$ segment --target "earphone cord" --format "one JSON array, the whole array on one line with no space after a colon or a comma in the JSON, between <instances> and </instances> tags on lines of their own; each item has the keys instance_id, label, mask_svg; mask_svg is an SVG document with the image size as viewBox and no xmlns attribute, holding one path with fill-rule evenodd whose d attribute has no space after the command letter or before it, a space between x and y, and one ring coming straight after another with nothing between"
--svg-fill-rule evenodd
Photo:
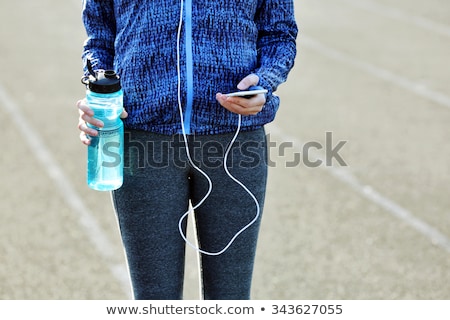
<instances>
[{"instance_id":1,"label":"earphone cord","mask_svg":"<svg viewBox=\"0 0 450 320\"><path fill-rule=\"evenodd\" d=\"M257 221L260 215L260 205L254 194L240 181L231 174L227 166L227 159L233 145L236 140L241 128L242 116L238 113L238 122L237 129L234 136L230 142L224 155L223 166L225 171L230 178L244 189L254 201L256 206L256 213L254 218L246 225L235 234L224 248L217 252L208 252L195 245L188 240L183 230L183 222L189 214L193 213L195 210L203 204L212 192L213 186L211 179L205 172L195 165L191 157L188 142L187 136L183 119L184 119L181 100L181 81L180 58L180 42L183 19L183 0L181 0L180 17L177 35L177 70L178 90L177 94L178 100L178 107L181 121L182 133L188 160L191 166L200 173L207 179L209 187L205 195L200 201L181 216L178 225L179 231L182 237L187 244L199 252L206 255L215 256L222 254L230 247L237 237Z\"/></svg>"}]
</instances>

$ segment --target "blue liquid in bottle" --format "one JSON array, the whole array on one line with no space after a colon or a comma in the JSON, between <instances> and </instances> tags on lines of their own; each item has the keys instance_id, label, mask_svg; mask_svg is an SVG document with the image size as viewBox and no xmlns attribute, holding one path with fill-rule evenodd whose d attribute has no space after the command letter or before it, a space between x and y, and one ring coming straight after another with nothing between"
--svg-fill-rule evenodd
<instances>
[{"instance_id":1,"label":"blue liquid in bottle","mask_svg":"<svg viewBox=\"0 0 450 320\"><path fill-rule=\"evenodd\" d=\"M123 154L124 134L123 123L120 117L123 110L123 93L121 89L118 76L112 71L106 71L100 70L95 73L95 79L90 79L87 83L88 89L86 93L86 97L87 105L94 111L94 118L101 120L105 125L101 128L95 127L88 125L98 131L98 136L90 136L91 142L87 149L87 183L90 188L101 191L108 191L115 190L121 187L123 183Z\"/></svg>"}]
</instances>

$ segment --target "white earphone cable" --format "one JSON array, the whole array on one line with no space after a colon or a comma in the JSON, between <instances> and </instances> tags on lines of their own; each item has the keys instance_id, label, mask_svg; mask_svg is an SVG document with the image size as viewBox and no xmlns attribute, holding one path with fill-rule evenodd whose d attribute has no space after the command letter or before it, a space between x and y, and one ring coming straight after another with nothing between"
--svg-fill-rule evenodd
<instances>
[{"instance_id":1,"label":"white earphone cable","mask_svg":"<svg viewBox=\"0 0 450 320\"><path fill-rule=\"evenodd\" d=\"M183 230L183 222L186 218L188 216L204 203L211 193L213 188L213 184L209 176L194 163L191 157L186 130L184 123L184 117L181 100L181 83L180 50L180 45L183 20L183 0L181 0L180 11L180 16L177 34L177 48L176 52L177 56L177 70L178 90L177 94L178 100L178 107L181 121L182 133L188 160L191 166L205 177L208 182L208 190L205 195L200 201L181 216L178 224L179 232L186 243L200 253L212 256L216 256L225 252L232 244L238 236L256 222L260 215L260 206L258 201L252 192L240 181L231 174L227 166L227 160L233 145L237 138L241 128L242 117L239 113L238 118L238 125L234 136L228 146L224 155L223 166L228 176L245 190L253 200L256 206L256 213L254 219L236 233L222 250L215 252L209 252L202 249L189 241L186 236Z\"/></svg>"}]
</instances>

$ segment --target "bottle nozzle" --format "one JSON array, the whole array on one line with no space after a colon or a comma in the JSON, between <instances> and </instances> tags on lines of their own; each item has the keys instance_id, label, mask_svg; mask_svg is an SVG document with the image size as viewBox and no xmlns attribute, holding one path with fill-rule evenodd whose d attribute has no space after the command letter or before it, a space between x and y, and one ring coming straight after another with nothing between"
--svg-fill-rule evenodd
<instances>
[{"instance_id":1,"label":"bottle nozzle","mask_svg":"<svg viewBox=\"0 0 450 320\"><path fill-rule=\"evenodd\" d=\"M112 79L118 79L118 75L114 72L116 71L110 70L106 70L104 73L105 78Z\"/></svg>"}]
</instances>

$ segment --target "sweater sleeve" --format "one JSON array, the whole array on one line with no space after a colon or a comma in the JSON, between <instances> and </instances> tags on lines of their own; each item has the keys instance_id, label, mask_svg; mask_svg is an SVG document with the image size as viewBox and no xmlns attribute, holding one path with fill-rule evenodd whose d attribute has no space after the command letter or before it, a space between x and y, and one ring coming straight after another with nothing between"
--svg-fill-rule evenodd
<instances>
[{"instance_id":1,"label":"sweater sleeve","mask_svg":"<svg viewBox=\"0 0 450 320\"><path fill-rule=\"evenodd\" d=\"M295 20L293 0L264 0L256 15L256 22L259 30L258 49L258 56L259 62L257 70L254 71L260 78L259 84L269 90L269 93L274 92L280 84L286 81L289 72L292 68L294 64L294 60L297 52L296 47L296 40L298 32L297 25Z\"/></svg>"},{"instance_id":2,"label":"sweater sleeve","mask_svg":"<svg viewBox=\"0 0 450 320\"><path fill-rule=\"evenodd\" d=\"M86 63L86 59L90 59L94 69L113 69L114 57L114 45L116 33L116 26L114 14L114 0L83 0L82 16L82 20L84 24L87 35L87 39L84 43L84 47L82 55L85 73L87 72Z\"/></svg>"}]
</instances>

